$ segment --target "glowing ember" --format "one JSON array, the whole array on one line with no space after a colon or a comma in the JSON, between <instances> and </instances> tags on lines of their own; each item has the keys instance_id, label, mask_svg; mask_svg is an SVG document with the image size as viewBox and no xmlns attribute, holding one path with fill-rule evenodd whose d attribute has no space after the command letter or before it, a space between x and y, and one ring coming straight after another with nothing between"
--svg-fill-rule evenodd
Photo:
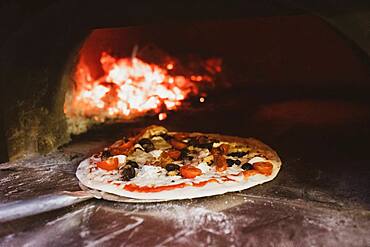
<instances>
[{"instance_id":1,"label":"glowing ember","mask_svg":"<svg viewBox=\"0 0 370 247\"><path fill-rule=\"evenodd\" d=\"M65 111L66 115L70 117L76 116L93 117L97 120L102 121L109 119L130 119L150 112L159 114L159 119L162 120L167 117L166 110L176 110L182 103L187 98L192 95L196 95L200 93L200 83L212 83L213 80L210 74L206 75L193 74L191 75L178 75L174 74L176 67L176 62L166 63L163 67L155 64L147 63L135 57L125 58L115 58L107 53L103 53L100 60L104 75L97 79L93 79L88 68L80 63L77 68L76 73L76 84L70 100L66 100ZM206 70L211 71L215 74L221 71L220 63L215 62L212 68L208 62Z\"/></svg>"},{"instance_id":2,"label":"glowing ember","mask_svg":"<svg viewBox=\"0 0 370 247\"><path fill-rule=\"evenodd\" d=\"M165 113L159 113L158 118L160 121L161 121L167 118L167 114Z\"/></svg>"}]
</instances>

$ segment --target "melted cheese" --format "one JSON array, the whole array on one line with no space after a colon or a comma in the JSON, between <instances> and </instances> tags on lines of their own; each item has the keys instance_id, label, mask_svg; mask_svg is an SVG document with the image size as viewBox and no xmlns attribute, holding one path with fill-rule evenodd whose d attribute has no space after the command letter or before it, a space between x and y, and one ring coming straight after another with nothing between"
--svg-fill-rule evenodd
<instances>
[{"instance_id":1,"label":"melted cheese","mask_svg":"<svg viewBox=\"0 0 370 247\"><path fill-rule=\"evenodd\" d=\"M133 179L130 180L130 183L133 183L139 186L159 186L171 184L175 184L180 182L184 182L184 180L180 178L182 177L180 176L168 176L166 175L167 171L163 168L156 166L151 166L145 165L141 167L141 168Z\"/></svg>"},{"instance_id":2,"label":"melted cheese","mask_svg":"<svg viewBox=\"0 0 370 247\"><path fill-rule=\"evenodd\" d=\"M120 165L123 164L125 164L127 156L125 155L115 155L117 156L113 156L113 158L117 158Z\"/></svg>"},{"instance_id":3,"label":"melted cheese","mask_svg":"<svg viewBox=\"0 0 370 247\"><path fill-rule=\"evenodd\" d=\"M267 160L261 157L255 156L257 157L254 157L248 161L248 163L253 164L257 162L263 162Z\"/></svg>"},{"instance_id":4,"label":"melted cheese","mask_svg":"<svg viewBox=\"0 0 370 247\"><path fill-rule=\"evenodd\" d=\"M151 139L151 140L155 148L155 149L159 150L159 149L163 150L172 148L172 146L165 140L161 137L160 136L156 136Z\"/></svg>"},{"instance_id":5,"label":"melted cheese","mask_svg":"<svg viewBox=\"0 0 370 247\"><path fill-rule=\"evenodd\" d=\"M158 158L160 157L163 151L161 150L154 150L150 152L149 152L153 157Z\"/></svg>"},{"instance_id":6,"label":"melted cheese","mask_svg":"<svg viewBox=\"0 0 370 247\"><path fill-rule=\"evenodd\" d=\"M205 162L200 162L210 156L210 153L208 149L203 149L198 152L197 158L193 164L202 171L202 174L192 179L185 179L178 175L176 176L167 176L167 171L163 168L158 166L144 165L148 162L160 157L162 150L154 150L148 153L141 150L137 150L128 157L124 155L118 155L113 157L118 158L120 164L124 164L128 158L135 161L140 165L140 169L136 169L136 176L129 181L122 181L121 177L117 170L111 171L107 171L97 168L96 164L99 160L96 158L91 158L89 167L90 171L88 178L99 182L108 183L112 183L120 187L123 189L126 184L132 184L140 187L147 186L151 187L173 185L184 183L190 185L193 183L202 183L211 179L216 179L218 183L223 183L228 181L226 180L241 181L245 179L241 166L234 165L222 172L217 172L214 166L210 166ZM255 157L248 161L252 164L257 162L266 161L266 159L259 157ZM221 145L223 142L213 144L217 146ZM175 162L180 165L183 165L181 161Z\"/></svg>"}]
</instances>

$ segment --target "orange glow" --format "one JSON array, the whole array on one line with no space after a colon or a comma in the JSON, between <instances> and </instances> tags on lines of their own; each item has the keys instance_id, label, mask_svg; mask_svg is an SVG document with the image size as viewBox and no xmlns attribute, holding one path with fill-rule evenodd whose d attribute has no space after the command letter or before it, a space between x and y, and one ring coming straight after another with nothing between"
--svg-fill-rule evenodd
<instances>
[{"instance_id":1,"label":"orange glow","mask_svg":"<svg viewBox=\"0 0 370 247\"><path fill-rule=\"evenodd\" d=\"M159 113L158 118L160 121L161 121L167 118L167 114L165 113Z\"/></svg>"},{"instance_id":2,"label":"orange glow","mask_svg":"<svg viewBox=\"0 0 370 247\"><path fill-rule=\"evenodd\" d=\"M166 110L175 110L179 108L184 100L192 95L198 95L201 91L199 86L201 82L208 83L213 83L212 76L216 73L211 73L211 75L198 75L174 74L174 63L168 63L164 67L155 64L147 63L140 59L135 57L119 58L114 57L103 51L100 61L104 75L96 79L92 77L88 67L81 62L77 65L75 78L76 84L68 102L66 99L65 112L68 117L78 116L91 117L98 121L104 121L107 119L131 119L149 113L153 113L158 114L159 119L163 120L167 117ZM204 70L209 72L209 67ZM221 65L217 62L216 67ZM212 71L220 70L217 68Z\"/></svg>"},{"instance_id":3,"label":"orange glow","mask_svg":"<svg viewBox=\"0 0 370 247\"><path fill-rule=\"evenodd\" d=\"M166 68L168 69L166 70L171 70L175 67L174 66L172 63L168 63L170 64L167 64Z\"/></svg>"}]
</instances>

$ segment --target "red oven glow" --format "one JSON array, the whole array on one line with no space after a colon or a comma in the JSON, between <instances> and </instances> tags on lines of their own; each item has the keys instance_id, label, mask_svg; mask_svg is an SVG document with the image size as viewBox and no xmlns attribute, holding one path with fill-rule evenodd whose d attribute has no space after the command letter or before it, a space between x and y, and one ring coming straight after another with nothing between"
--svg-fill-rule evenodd
<instances>
[{"instance_id":1,"label":"red oven glow","mask_svg":"<svg viewBox=\"0 0 370 247\"><path fill-rule=\"evenodd\" d=\"M93 78L88 67L81 61L78 63L75 74L75 83L70 102L66 102L64 110L67 116L71 117L76 116L90 117L98 121L104 121L108 119L130 119L141 116L148 113L157 113L160 120L164 120L167 116L166 111L178 109L183 103L183 101L191 96L201 95L204 96L205 87L214 85L214 75L221 72L221 61L218 59L210 59L203 62L200 66L203 70L201 74L193 72L183 66L176 60L169 57L164 58L165 64L157 64L146 62L136 56L128 57L115 57L106 52L103 52L100 59L101 68L104 74L98 78ZM204 103L204 99L202 96L199 100Z\"/></svg>"}]
</instances>

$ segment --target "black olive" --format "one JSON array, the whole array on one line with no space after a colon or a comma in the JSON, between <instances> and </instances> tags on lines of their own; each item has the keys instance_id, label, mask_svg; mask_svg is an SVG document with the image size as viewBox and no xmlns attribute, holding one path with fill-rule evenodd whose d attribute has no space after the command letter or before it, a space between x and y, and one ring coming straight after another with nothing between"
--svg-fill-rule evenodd
<instances>
[{"instance_id":1,"label":"black olive","mask_svg":"<svg viewBox=\"0 0 370 247\"><path fill-rule=\"evenodd\" d=\"M181 149L180 151L181 155L180 153L180 158L183 159L188 156L189 150L185 148L183 149Z\"/></svg>"},{"instance_id":2,"label":"black olive","mask_svg":"<svg viewBox=\"0 0 370 247\"><path fill-rule=\"evenodd\" d=\"M235 164L235 165L239 165L238 166L242 163L241 162L240 160L226 159L226 161L229 167L230 167Z\"/></svg>"},{"instance_id":3,"label":"black olive","mask_svg":"<svg viewBox=\"0 0 370 247\"><path fill-rule=\"evenodd\" d=\"M226 160L228 167L229 167L233 166L235 162L234 161L233 159L226 159Z\"/></svg>"},{"instance_id":4,"label":"black olive","mask_svg":"<svg viewBox=\"0 0 370 247\"><path fill-rule=\"evenodd\" d=\"M193 146L199 148L206 148L210 150L212 149L213 145L213 141L209 140L208 137L204 136L200 136L198 137L194 137L190 138L187 144L190 146Z\"/></svg>"},{"instance_id":5,"label":"black olive","mask_svg":"<svg viewBox=\"0 0 370 247\"><path fill-rule=\"evenodd\" d=\"M129 159L126 163L126 165L128 165L134 168L139 168L138 164L134 161L130 160Z\"/></svg>"},{"instance_id":6,"label":"black olive","mask_svg":"<svg viewBox=\"0 0 370 247\"><path fill-rule=\"evenodd\" d=\"M249 163L246 163L244 164L240 167L244 170L252 170L253 169L253 165Z\"/></svg>"},{"instance_id":7,"label":"black olive","mask_svg":"<svg viewBox=\"0 0 370 247\"><path fill-rule=\"evenodd\" d=\"M246 152L231 152L233 153L229 153L228 156L236 157L240 158L246 155L248 153Z\"/></svg>"},{"instance_id":8,"label":"black olive","mask_svg":"<svg viewBox=\"0 0 370 247\"><path fill-rule=\"evenodd\" d=\"M165 167L166 170L169 171L179 170L180 168L180 166L176 164L167 164Z\"/></svg>"},{"instance_id":9,"label":"black olive","mask_svg":"<svg viewBox=\"0 0 370 247\"><path fill-rule=\"evenodd\" d=\"M196 147L201 148L208 148L206 149L211 150L213 148L213 144L214 143L211 142L207 143L197 144Z\"/></svg>"},{"instance_id":10,"label":"black olive","mask_svg":"<svg viewBox=\"0 0 370 247\"><path fill-rule=\"evenodd\" d=\"M193 160L194 157L188 154L191 152L186 148L183 149L179 151L181 152L180 156L180 159L185 160Z\"/></svg>"},{"instance_id":11,"label":"black olive","mask_svg":"<svg viewBox=\"0 0 370 247\"><path fill-rule=\"evenodd\" d=\"M155 148L153 144L150 139L146 138L142 138L144 139L139 140L139 144L144 148L145 152L149 152L154 150Z\"/></svg>"},{"instance_id":12,"label":"black olive","mask_svg":"<svg viewBox=\"0 0 370 247\"><path fill-rule=\"evenodd\" d=\"M143 146L143 145L148 144L152 144L151 140L147 138L143 138L141 139L140 139L138 143Z\"/></svg>"},{"instance_id":13,"label":"black olive","mask_svg":"<svg viewBox=\"0 0 370 247\"><path fill-rule=\"evenodd\" d=\"M199 143L197 141L194 137L190 137L188 140L187 144L189 145L187 146L195 146Z\"/></svg>"},{"instance_id":14,"label":"black olive","mask_svg":"<svg viewBox=\"0 0 370 247\"><path fill-rule=\"evenodd\" d=\"M125 166L120 172L122 176L122 179L125 181L129 181L131 179L135 177L135 169L133 167L129 166Z\"/></svg>"},{"instance_id":15,"label":"black olive","mask_svg":"<svg viewBox=\"0 0 370 247\"><path fill-rule=\"evenodd\" d=\"M172 136L171 136L167 134L162 134L160 135L164 140L168 141L172 139Z\"/></svg>"},{"instance_id":16,"label":"black olive","mask_svg":"<svg viewBox=\"0 0 370 247\"><path fill-rule=\"evenodd\" d=\"M104 149L101 155L101 157L103 160L107 159L112 156L114 156L110 153L109 149Z\"/></svg>"}]
</instances>

